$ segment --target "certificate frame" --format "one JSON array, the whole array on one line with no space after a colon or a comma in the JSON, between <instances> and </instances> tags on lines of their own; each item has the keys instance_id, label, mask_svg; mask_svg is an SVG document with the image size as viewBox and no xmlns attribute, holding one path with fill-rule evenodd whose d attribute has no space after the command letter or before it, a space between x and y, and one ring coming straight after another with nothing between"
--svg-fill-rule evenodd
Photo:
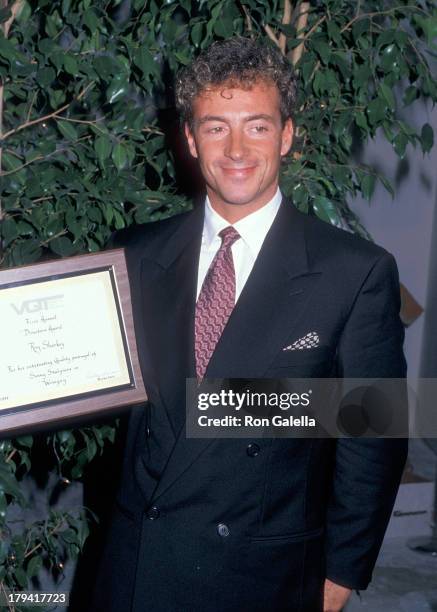
<instances>
[{"instance_id":1,"label":"certificate frame","mask_svg":"<svg viewBox=\"0 0 437 612\"><path fill-rule=\"evenodd\" d=\"M0 410L0 438L29 433L44 429L62 429L94 418L98 418L147 401L147 395L141 373L135 334L129 280L124 249L113 249L97 253L80 255L0 271L0 300L3 289L17 290L27 286L31 288L39 284L85 277L97 276L102 273L101 277L112 290L114 301L111 307L114 312L114 321L118 322L118 328L114 328L114 337L117 336L119 352L124 358L123 362L124 382L118 385L110 384L106 387L63 395L59 390L60 397L38 398L38 400L19 405L14 405ZM120 350L121 345L124 353Z\"/></svg>"}]
</instances>

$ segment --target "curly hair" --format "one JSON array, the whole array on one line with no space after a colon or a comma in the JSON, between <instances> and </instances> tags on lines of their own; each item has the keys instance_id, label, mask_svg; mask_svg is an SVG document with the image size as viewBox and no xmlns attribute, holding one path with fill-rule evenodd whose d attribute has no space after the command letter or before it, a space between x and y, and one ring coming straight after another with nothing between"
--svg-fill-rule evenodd
<instances>
[{"instance_id":1,"label":"curly hair","mask_svg":"<svg viewBox=\"0 0 437 612\"><path fill-rule=\"evenodd\" d=\"M296 97L296 82L293 68L277 47L265 43L240 36L236 36L226 40L215 42L205 50L189 65L180 70L176 76L175 85L176 107L182 123L192 125L193 115L193 102L196 97L208 88L224 84L234 87L249 89L257 82L270 82L276 85L279 91L281 116L283 123L292 116Z\"/></svg>"}]
</instances>

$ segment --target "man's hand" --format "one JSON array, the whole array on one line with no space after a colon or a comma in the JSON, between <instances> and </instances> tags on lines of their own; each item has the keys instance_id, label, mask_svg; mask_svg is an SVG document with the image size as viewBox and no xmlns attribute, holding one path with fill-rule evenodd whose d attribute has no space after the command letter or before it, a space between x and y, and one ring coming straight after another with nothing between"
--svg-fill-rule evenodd
<instances>
[{"instance_id":1,"label":"man's hand","mask_svg":"<svg viewBox=\"0 0 437 612\"><path fill-rule=\"evenodd\" d=\"M324 585L324 601L323 612L341 612L346 604L351 594L351 589L346 588L333 582L326 578Z\"/></svg>"}]
</instances>

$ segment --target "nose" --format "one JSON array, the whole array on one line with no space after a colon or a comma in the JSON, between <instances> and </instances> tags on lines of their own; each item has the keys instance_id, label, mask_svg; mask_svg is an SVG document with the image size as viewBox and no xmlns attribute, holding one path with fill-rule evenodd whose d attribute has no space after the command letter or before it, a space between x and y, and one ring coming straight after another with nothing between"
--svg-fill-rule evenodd
<instances>
[{"instance_id":1,"label":"nose","mask_svg":"<svg viewBox=\"0 0 437 612\"><path fill-rule=\"evenodd\" d=\"M245 154L245 148L244 135L241 130L234 129L230 131L227 141L225 149L225 156L228 157L234 161L239 161L243 159Z\"/></svg>"}]
</instances>

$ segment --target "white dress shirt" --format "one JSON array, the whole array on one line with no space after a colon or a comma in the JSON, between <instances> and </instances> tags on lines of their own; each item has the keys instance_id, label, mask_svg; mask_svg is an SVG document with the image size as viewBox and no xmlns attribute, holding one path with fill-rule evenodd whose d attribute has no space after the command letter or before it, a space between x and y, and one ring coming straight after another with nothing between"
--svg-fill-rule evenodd
<instances>
[{"instance_id":1,"label":"white dress shirt","mask_svg":"<svg viewBox=\"0 0 437 612\"><path fill-rule=\"evenodd\" d=\"M218 214L212 207L208 197L206 197L204 222L198 271L197 294L198 298L205 277L215 255L221 245L221 239L218 234L223 229L231 225L238 231L240 237L231 247L233 257L236 279L236 302L248 278L267 234L275 218L282 200L282 194L278 188L273 198L266 205L235 223L231 224Z\"/></svg>"}]
</instances>

